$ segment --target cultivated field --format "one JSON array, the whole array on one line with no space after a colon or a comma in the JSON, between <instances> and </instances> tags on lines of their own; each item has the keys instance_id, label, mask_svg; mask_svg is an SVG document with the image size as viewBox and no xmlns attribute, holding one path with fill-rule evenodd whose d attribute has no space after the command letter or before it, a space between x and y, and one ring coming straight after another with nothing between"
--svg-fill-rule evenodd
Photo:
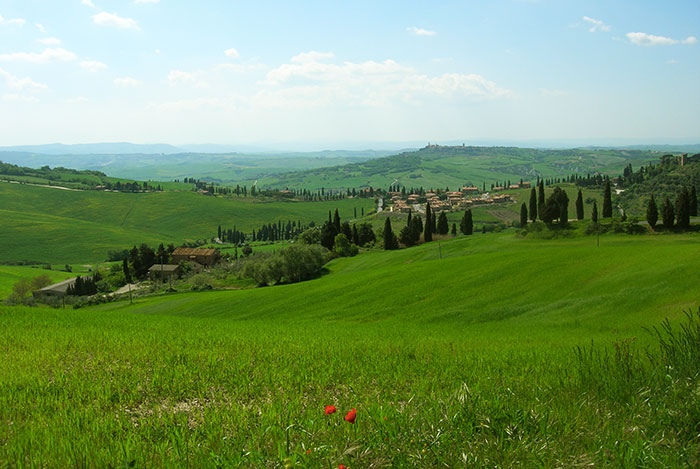
<instances>
[{"instance_id":1,"label":"cultivated field","mask_svg":"<svg viewBox=\"0 0 700 469\"><path fill-rule=\"evenodd\" d=\"M344 219L352 218L356 207L359 216L363 207L366 213L375 206L372 199L353 199L318 202L274 201L240 197L228 199L206 196L189 191L183 192L172 191L134 194L92 191L65 191L56 189L16 184L0 183L0 214L3 220L3 228L0 232L0 260L25 260L54 263L97 262L105 261L108 250L129 248L135 244L181 243L186 240L209 239L216 236L218 224L228 228L235 226L248 234L262 225L284 220L321 223L327 219L329 210L338 209Z\"/></svg>"},{"instance_id":2,"label":"cultivated field","mask_svg":"<svg viewBox=\"0 0 700 469\"><path fill-rule=\"evenodd\" d=\"M675 326L684 319L683 310L698 310L700 238L696 235L602 235L599 248L591 236L547 241L515 238L512 232L459 238L393 252L371 252L331 262L328 274L310 282L248 290L174 294L75 310L0 307L0 465L66 467L182 466L197 467L391 467L560 466L596 465L621 467L697 465L700 461L698 375L699 330L688 330L689 341L665 348L643 328L657 326L667 316ZM351 408L358 410L354 425L342 419ZM325 405L335 405L339 412L324 416Z\"/></svg>"}]
</instances>

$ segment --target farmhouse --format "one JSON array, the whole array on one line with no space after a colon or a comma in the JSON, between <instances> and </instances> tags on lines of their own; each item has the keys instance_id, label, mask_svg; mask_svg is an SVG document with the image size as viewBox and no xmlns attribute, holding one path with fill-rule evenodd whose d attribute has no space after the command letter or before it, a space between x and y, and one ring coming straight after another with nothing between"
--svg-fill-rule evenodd
<instances>
[{"instance_id":1,"label":"farmhouse","mask_svg":"<svg viewBox=\"0 0 700 469\"><path fill-rule=\"evenodd\" d=\"M212 266L218 261L219 255L219 251L216 249L188 248L183 248L181 247L174 250L172 254L172 262L178 264L181 262L194 262L204 266Z\"/></svg>"},{"instance_id":2,"label":"farmhouse","mask_svg":"<svg viewBox=\"0 0 700 469\"><path fill-rule=\"evenodd\" d=\"M59 298L66 296L67 289L74 285L77 277L74 277L49 286L43 288L39 290L32 292L33 297L39 299L52 298L50 297Z\"/></svg>"},{"instance_id":3,"label":"farmhouse","mask_svg":"<svg viewBox=\"0 0 700 469\"><path fill-rule=\"evenodd\" d=\"M181 271L180 265L174 264L155 264L148 269L149 277L153 280L159 279L160 280L164 280L172 278L177 278Z\"/></svg>"}]
</instances>

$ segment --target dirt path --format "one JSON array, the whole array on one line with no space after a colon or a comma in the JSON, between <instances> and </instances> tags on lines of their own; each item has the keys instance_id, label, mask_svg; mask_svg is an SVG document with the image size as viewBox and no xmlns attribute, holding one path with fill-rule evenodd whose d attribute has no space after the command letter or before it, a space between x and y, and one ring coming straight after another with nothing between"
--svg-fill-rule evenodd
<instances>
[{"instance_id":1,"label":"dirt path","mask_svg":"<svg viewBox=\"0 0 700 469\"><path fill-rule=\"evenodd\" d=\"M0 182L2 182L14 184L21 184L38 187L50 188L71 191L83 191L80 189L71 188L60 186L48 185L32 183L28 183L24 182L8 180L0 180Z\"/></svg>"}]
</instances>

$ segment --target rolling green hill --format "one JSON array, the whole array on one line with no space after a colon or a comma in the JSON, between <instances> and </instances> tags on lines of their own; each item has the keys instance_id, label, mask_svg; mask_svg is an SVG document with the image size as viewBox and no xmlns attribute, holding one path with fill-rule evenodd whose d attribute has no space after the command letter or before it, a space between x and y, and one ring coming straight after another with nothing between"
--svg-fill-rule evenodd
<instances>
[{"instance_id":1,"label":"rolling green hill","mask_svg":"<svg viewBox=\"0 0 700 469\"><path fill-rule=\"evenodd\" d=\"M328 274L310 282L249 290L173 294L76 310L0 309L0 460L66 466L110 466L265 467L281 466L318 467L460 467L464 466L539 467L586 465L691 467L697 460L697 378L691 378L694 364L667 368L653 337L642 329L669 317L676 324L685 308L698 308L697 284L700 280L693 253L700 252L698 235L603 236L599 249L590 237L547 241L514 238L509 234L462 237L441 243L442 260L437 242L395 252L373 252L331 262ZM342 420L351 408L358 410L355 425ZM577 355L575 345L590 347L592 339L596 348ZM335 405L339 412L324 416L325 405ZM660 361L657 367L646 359L644 350ZM613 342L608 355L597 355Z\"/></svg>"},{"instance_id":2,"label":"rolling green hill","mask_svg":"<svg viewBox=\"0 0 700 469\"><path fill-rule=\"evenodd\" d=\"M534 181L539 176L543 178L562 177L575 173L593 173L598 172L615 175L620 174L625 166L630 162L636 166L651 160L658 159L658 154L649 151L594 149L545 150L505 147L450 147L432 146L413 152L406 152L398 155L374 159L360 163L281 174L273 177L259 178L259 185L264 188L305 188L314 190L322 188L387 187L395 181L407 187L442 188L449 187L454 189L465 184L481 186L485 182L489 188L491 183L509 180L514 183L521 180Z\"/></svg>"},{"instance_id":3,"label":"rolling green hill","mask_svg":"<svg viewBox=\"0 0 700 469\"><path fill-rule=\"evenodd\" d=\"M0 216L3 220L0 232L0 260L25 260L53 263L83 263L104 261L109 250L126 248L143 242L155 245L160 242L171 243L214 237L219 224L248 232L262 225L280 220L301 220L304 224L312 221L319 223L327 219L328 211L337 208L344 219L352 217L356 207L359 215L363 207L366 212L375 206L371 199L349 199L338 201L308 202L247 198L225 198L206 196L192 192L119 193L95 191L72 191L18 184L0 183Z\"/></svg>"}]
</instances>

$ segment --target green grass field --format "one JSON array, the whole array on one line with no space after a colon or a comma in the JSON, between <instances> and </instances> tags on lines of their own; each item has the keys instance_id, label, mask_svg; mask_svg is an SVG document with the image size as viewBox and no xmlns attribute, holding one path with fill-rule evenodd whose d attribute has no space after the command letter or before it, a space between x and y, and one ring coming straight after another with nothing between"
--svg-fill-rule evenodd
<instances>
[{"instance_id":1,"label":"green grass field","mask_svg":"<svg viewBox=\"0 0 700 469\"><path fill-rule=\"evenodd\" d=\"M643 351L661 357L656 341L642 328L658 325L666 316L677 324L686 309L698 309L700 236L696 235L602 236L599 248L592 237L551 240L519 239L510 232L458 238L394 252L375 251L332 261L324 277L304 283L246 290L164 295L76 310L0 309L0 466L44 466L329 467L567 467L595 465L619 467L672 467L697 465L700 459L697 377L686 377L681 366L654 368ZM608 359L597 360L596 353L577 355L574 346L590 346L592 340L597 350L610 350ZM346 411L357 408L355 425L342 421ZM325 405L336 405L339 413L324 416Z\"/></svg>"},{"instance_id":2,"label":"green grass field","mask_svg":"<svg viewBox=\"0 0 700 469\"><path fill-rule=\"evenodd\" d=\"M0 214L3 220L3 228L0 232L0 260L27 260L52 263L100 262L105 260L109 250L124 249L143 242L153 245L160 243L180 243L184 241L215 237L219 223L226 228L236 227L248 233L262 225L282 220L321 223L327 219L329 210L338 209L343 220L354 216L354 209L368 211L375 206L371 199L351 199L319 202L271 201L249 198L222 198L205 196L192 192L173 191L137 194L89 191L69 191L24 185L0 183Z\"/></svg>"}]
</instances>

